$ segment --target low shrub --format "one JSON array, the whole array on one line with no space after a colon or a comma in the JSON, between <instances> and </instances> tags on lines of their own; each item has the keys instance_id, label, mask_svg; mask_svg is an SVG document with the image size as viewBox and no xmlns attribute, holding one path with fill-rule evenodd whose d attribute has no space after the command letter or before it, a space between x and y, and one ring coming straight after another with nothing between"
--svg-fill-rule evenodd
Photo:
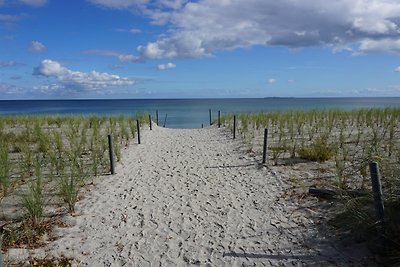
<instances>
[{"instance_id":1,"label":"low shrub","mask_svg":"<svg viewBox=\"0 0 400 267\"><path fill-rule=\"evenodd\" d=\"M314 143L307 147L304 146L300 148L297 152L300 158L301 158L312 161L324 162L332 158L334 154L333 148L325 141L320 138L317 138Z\"/></svg>"}]
</instances>

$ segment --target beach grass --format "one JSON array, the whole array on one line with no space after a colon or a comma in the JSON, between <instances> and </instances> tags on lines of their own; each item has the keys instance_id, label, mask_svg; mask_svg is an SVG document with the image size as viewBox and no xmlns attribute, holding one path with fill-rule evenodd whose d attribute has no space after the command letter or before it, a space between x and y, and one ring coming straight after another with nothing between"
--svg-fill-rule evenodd
<instances>
[{"instance_id":1,"label":"beach grass","mask_svg":"<svg viewBox=\"0 0 400 267\"><path fill-rule=\"evenodd\" d=\"M342 205L336 216L331 222L337 228L334 232L364 240L376 251L378 232L378 226L374 211L368 167L369 162L374 161L378 163L380 169L386 210L385 233L387 260L393 262L400 263L400 146L400 108L370 108L353 110L323 110L251 113L245 113L237 114L237 126L238 132L247 147L251 147L254 154L260 159L262 154L264 128L268 128L268 164L280 167L288 167L308 173L313 172L312 179L306 182L309 187L327 188L334 190L357 190L368 193L366 197L352 198L340 196L338 200ZM226 128L233 130L233 114L228 114L221 119Z\"/></svg>"},{"instance_id":2,"label":"beach grass","mask_svg":"<svg viewBox=\"0 0 400 267\"><path fill-rule=\"evenodd\" d=\"M108 174L110 169L108 155L107 135L112 134L114 141L114 152L118 161L122 158L121 149L129 144L135 136L136 130L136 120L140 120L144 124L148 123L148 114L140 114L134 117L120 116L102 117L93 115L87 116L0 116L0 202L2 213L0 233L3 238L2 250L25 243L35 243L45 231L43 225L47 225L52 215L47 212L49 204L54 197L64 203L66 212L74 213L80 188L87 183L92 183L95 176ZM7 208L2 203L11 204L16 207L21 206L20 216L9 216ZM92 180L88 181L89 176Z\"/></svg>"}]
</instances>

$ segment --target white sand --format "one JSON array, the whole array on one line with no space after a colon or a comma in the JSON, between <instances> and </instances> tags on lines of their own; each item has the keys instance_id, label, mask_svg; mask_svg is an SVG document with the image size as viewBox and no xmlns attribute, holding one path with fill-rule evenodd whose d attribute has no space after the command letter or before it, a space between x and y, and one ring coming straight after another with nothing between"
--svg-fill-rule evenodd
<instances>
[{"instance_id":1,"label":"white sand","mask_svg":"<svg viewBox=\"0 0 400 267\"><path fill-rule=\"evenodd\" d=\"M240 152L241 140L232 140L223 129L214 128L177 130L153 127L153 131L143 131L141 145L133 144L123 152L123 162L116 167L117 175L101 177L76 205L77 215L64 218L72 227L55 229L58 239L36 252L41 255L74 257L76 266L187 266L191 265L210 266L365 266L368 260L359 248L342 248L338 243L325 238L314 223L318 216L298 204L298 200L284 195L290 186L287 175L259 165L254 159Z\"/></svg>"}]
</instances>

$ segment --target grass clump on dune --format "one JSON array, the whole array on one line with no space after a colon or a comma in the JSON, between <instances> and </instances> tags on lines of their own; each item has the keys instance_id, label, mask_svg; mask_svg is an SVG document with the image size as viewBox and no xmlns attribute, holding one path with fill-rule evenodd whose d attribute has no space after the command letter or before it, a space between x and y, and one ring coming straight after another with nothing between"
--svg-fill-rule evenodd
<instances>
[{"instance_id":1,"label":"grass clump on dune","mask_svg":"<svg viewBox=\"0 0 400 267\"><path fill-rule=\"evenodd\" d=\"M300 158L312 161L324 162L331 159L334 155L332 147L325 141L320 138L317 138L313 143L306 147L306 146L301 147L297 152Z\"/></svg>"},{"instance_id":2,"label":"grass clump on dune","mask_svg":"<svg viewBox=\"0 0 400 267\"><path fill-rule=\"evenodd\" d=\"M121 147L128 145L131 139L135 137L136 127L136 120L139 119L143 124L148 123L148 115L141 114L134 117L121 116L117 117L77 116L0 116L0 194L3 213L11 212L10 205L21 206L24 211L17 215L6 214L5 219L0 226L0 235L3 241L3 250L12 247L18 247L29 243L31 247L40 243L41 237L50 227L52 216L49 212L54 212L54 203L64 203L65 207L62 212L75 213L75 205L78 200L80 188L87 183L87 178L107 174L109 170L107 135L112 133L114 141L114 152L120 161L122 157Z\"/></svg>"}]
</instances>

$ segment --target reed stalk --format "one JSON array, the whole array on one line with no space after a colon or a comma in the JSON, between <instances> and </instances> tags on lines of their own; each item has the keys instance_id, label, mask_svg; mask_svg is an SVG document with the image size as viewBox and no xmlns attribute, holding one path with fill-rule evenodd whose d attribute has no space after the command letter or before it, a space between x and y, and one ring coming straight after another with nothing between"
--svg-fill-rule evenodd
<instances>
[{"instance_id":1,"label":"reed stalk","mask_svg":"<svg viewBox=\"0 0 400 267\"><path fill-rule=\"evenodd\" d=\"M26 192L22 193L22 205L26 212L26 218L31 224L33 228L38 228L41 222L43 217L44 207L44 200L42 186L42 173L41 166L39 160L37 160L35 166L35 177L31 177L30 180L29 187Z\"/></svg>"}]
</instances>

